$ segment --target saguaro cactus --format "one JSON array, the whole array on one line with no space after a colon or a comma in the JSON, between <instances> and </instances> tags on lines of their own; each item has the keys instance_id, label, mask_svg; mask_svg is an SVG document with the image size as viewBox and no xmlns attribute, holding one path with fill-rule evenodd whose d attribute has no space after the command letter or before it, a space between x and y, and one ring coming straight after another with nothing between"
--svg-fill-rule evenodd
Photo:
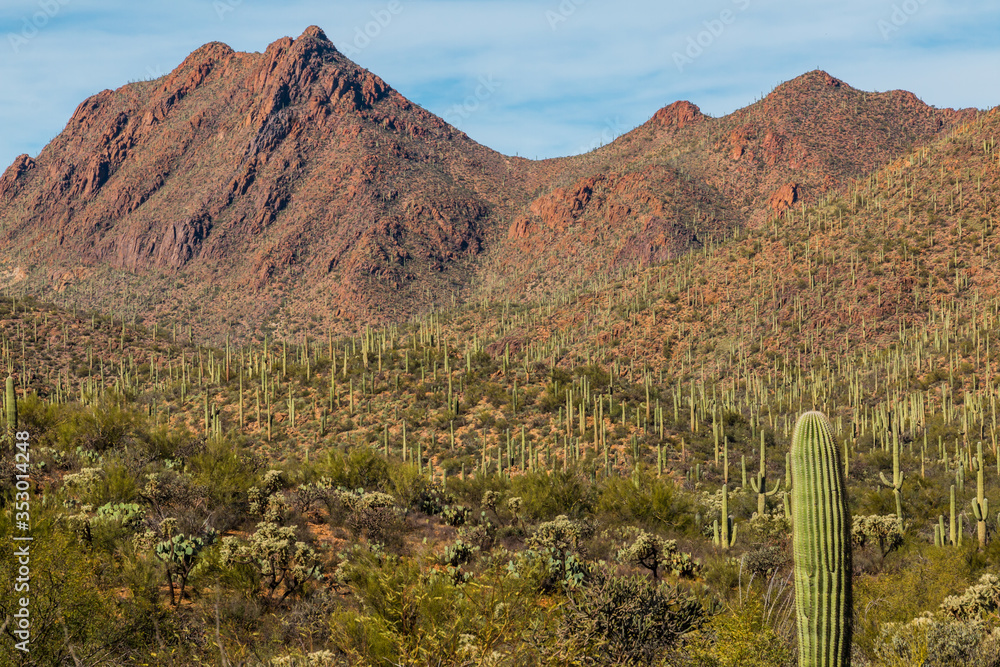
<instances>
[{"instance_id":1,"label":"saguaro cactus","mask_svg":"<svg viewBox=\"0 0 1000 667\"><path fill-rule=\"evenodd\" d=\"M776 495L780 481L776 480L772 491L767 491L766 486L766 458L764 436L763 431L761 432L760 453L760 469L757 475L756 475L749 480L754 491L758 496L758 507L757 512L759 516L763 517L766 509L766 497Z\"/></svg>"},{"instance_id":2,"label":"saguaro cactus","mask_svg":"<svg viewBox=\"0 0 1000 667\"><path fill-rule=\"evenodd\" d=\"M956 489L955 485L950 485L950 513L949 536L949 541L951 545L957 545L956 502Z\"/></svg>"},{"instance_id":3,"label":"saguaro cactus","mask_svg":"<svg viewBox=\"0 0 1000 667\"><path fill-rule=\"evenodd\" d=\"M6 394L5 398L6 406L7 434L8 443L13 446L18 425L18 417L16 399L16 395L14 387L14 377L9 375L6 379Z\"/></svg>"},{"instance_id":4,"label":"saguaro cactus","mask_svg":"<svg viewBox=\"0 0 1000 667\"><path fill-rule=\"evenodd\" d=\"M989 509L988 498L984 498L984 466L982 442L979 442L977 446L977 458L973 460L973 467L977 472L977 493L976 498L971 501L974 516L977 520L977 534L980 547L985 547L987 530L986 523L988 519L988 513Z\"/></svg>"},{"instance_id":5,"label":"saguaro cactus","mask_svg":"<svg viewBox=\"0 0 1000 667\"><path fill-rule=\"evenodd\" d=\"M882 471L880 474L880 478L883 484L892 489L895 499L897 515L898 520L902 523L901 496L901 485L905 475L900 471L899 458L899 443L898 439L894 439L893 454L893 475L891 484Z\"/></svg>"},{"instance_id":6,"label":"saguaro cactus","mask_svg":"<svg viewBox=\"0 0 1000 667\"><path fill-rule=\"evenodd\" d=\"M729 515L728 508L728 484L724 484L722 490L721 515L721 539L720 536L720 520L713 521L713 541L716 546L720 546L724 549L728 549L734 545L736 540L736 532L737 526Z\"/></svg>"},{"instance_id":7,"label":"saguaro cactus","mask_svg":"<svg viewBox=\"0 0 1000 667\"><path fill-rule=\"evenodd\" d=\"M852 601L851 520L842 468L829 419L822 413L814 411L800 415L794 430L791 449L793 489L793 547L799 657L799 667L845 667L850 666Z\"/></svg>"}]
</instances>

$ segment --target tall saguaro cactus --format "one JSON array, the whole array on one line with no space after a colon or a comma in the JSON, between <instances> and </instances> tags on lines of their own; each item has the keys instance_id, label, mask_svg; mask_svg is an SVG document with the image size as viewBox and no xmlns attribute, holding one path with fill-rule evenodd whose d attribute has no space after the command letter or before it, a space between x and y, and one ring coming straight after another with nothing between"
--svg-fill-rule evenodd
<instances>
[{"instance_id":1,"label":"tall saguaro cactus","mask_svg":"<svg viewBox=\"0 0 1000 667\"><path fill-rule=\"evenodd\" d=\"M6 378L6 393L5 397L6 409L7 431L7 438L10 445L13 446L15 441L15 435L18 425L18 417L13 375Z\"/></svg>"},{"instance_id":2,"label":"tall saguaro cactus","mask_svg":"<svg viewBox=\"0 0 1000 667\"><path fill-rule=\"evenodd\" d=\"M713 523L713 539L715 546L720 546L724 549L729 549L735 544L737 527L733 520L729 515L728 508L728 484L724 482L722 491L721 516L721 521L716 519ZM721 537L720 534L720 524L721 526Z\"/></svg>"},{"instance_id":3,"label":"tall saguaro cactus","mask_svg":"<svg viewBox=\"0 0 1000 667\"><path fill-rule=\"evenodd\" d=\"M895 438L893 448L893 475L891 484L882 471L880 475L882 483L892 490L894 495L898 520L902 523L901 496L901 486L904 479L904 476L900 469L899 451L900 447L898 438Z\"/></svg>"},{"instance_id":4,"label":"tall saguaro cactus","mask_svg":"<svg viewBox=\"0 0 1000 667\"><path fill-rule=\"evenodd\" d=\"M773 489L768 492L766 486L766 454L764 436L763 430L761 431L760 454L760 468L759 473L750 479L751 486L758 497L758 507L757 512L759 516L763 517L766 509L766 497L776 495L780 481L776 480Z\"/></svg>"},{"instance_id":5,"label":"tall saguaro cactus","mask_svg":"<svg viewBox=\"0 0 1000 667\"><path fill-rule=\"evenodd\" d=\"M811 411L800 416L794 430L791 449L793 492L793 547L799 657L799 667L846 667L850 665L852 603L851 518L846 495L846 485L830 422L822 412Z\"/></svg>"},{"instance_id":6,"label":"tall saguaro cactus","mask_svg":"<svg viewBox=\"0 0 1000 667\"><path fill-rule=\"evenodd\" d=\"M980 547L986 547L986 523L988 519L989 504L988 499L984 497L984 464L982 442L979 442L977 446L977 458L973 460L973 467L977 472L977 494L975 499L972 499L971 504L975 518L977 519L977 534Z\"/></svg>"}]
</instances>

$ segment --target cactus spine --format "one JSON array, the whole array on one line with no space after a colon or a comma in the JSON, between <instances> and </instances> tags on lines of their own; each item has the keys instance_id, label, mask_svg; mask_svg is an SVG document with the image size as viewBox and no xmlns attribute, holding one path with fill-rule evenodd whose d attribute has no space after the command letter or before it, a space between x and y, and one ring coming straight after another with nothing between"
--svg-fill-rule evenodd
<instances>
[{"instance_id":1,"label":"cactus spine","mask_svg":"<svg viewBox=\"0 0 1000 667\"><path fill-rule=\"evenodd\" d=\"M986 523L988 519L989 506L988 499L984 497L984 466L982 442L979 442L977 446L977 458L973 460L973 467L977 472L977 491L976 498L971 501L974 516L977 520L977 534L980 547L986 547Z\"/></svg>"},{"instance_id":2,"label":"cactus spine","mask_svg":"<svg viewBox=\"0 0 1000 667\"><path fill-rule=\"evenodd\" d=\"M799 667L845 667L850 665L852 601L851 520L842 468L829 420L823 413L812 411L800 416L794 429L791 449L793 485L793 543L799 659Z\"/></svg>"},{"instance_id":3,"label":"cactus spine","mask_svg":"<svg viewBox=\"0 0 1000 667\"><path fill-rule=\"evenodd\" d=\"M766 509L766 497L776 495L780 481L776 480L772 490L768 492L766 486L766 457L764 437L763 431L761 431L760 444L760 468L759 473L750 480L752 488L758 495L758 507L757 512L759 516L763 517Z\"/></svg>"}]
</instances>

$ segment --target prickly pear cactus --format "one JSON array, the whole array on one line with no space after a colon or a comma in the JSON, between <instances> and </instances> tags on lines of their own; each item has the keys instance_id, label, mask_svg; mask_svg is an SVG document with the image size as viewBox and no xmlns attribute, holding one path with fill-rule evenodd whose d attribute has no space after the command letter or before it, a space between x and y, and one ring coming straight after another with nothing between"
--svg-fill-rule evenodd
<instances>
[{"instance_id":1,"label":"prickly pear cactus","mask_svg":"<svg viewBox=\"0 0 1000 667\"><path fill-rule=\"evenodd\" d=\"M795 426L791 448L794 570L800 667L845 667L850 665L852 601L851 523L842 468L829 419L822 413L814 411L801 415Z\"/></svg>"}]
</instances>

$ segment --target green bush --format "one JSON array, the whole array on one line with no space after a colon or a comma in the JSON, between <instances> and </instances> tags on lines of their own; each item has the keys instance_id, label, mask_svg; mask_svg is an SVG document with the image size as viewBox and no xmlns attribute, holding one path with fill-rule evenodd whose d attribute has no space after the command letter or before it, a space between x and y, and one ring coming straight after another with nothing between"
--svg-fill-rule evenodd
<instances>
[{"instance_id":1,"label":"green bush","mask_svg":"<svg viewBox=\"0 0 1000 667\"><path fill-rule=\"evenodd\" d=\"M645 576L617 577L601 566L590 566L587 582L577 590L568 593L559 633L563 641L581 648L592 657L600 656L601 664L630 665L650 665L662 652L679 644L684 636L700 627L705 620L704 608L696 599L677 588L663 584L655 585Z\"/></svg>"},{"instance_id":2,"label":"green bush","mask_svg":"<svg viewBox=\"0 0 1000 667\"><path fill-rule=\"evenodd\" d=\"M765 605L759 594L749 589L741 600L722 613L715 615L698 635L692 638L691 656L698 667L789 667L796 664L796 657L790 645L778 635L768 621Z\"/></svg>"},{"instance_id":3,"label":"green bush","mask_svg":"<svg viewBox=\"0 0 1000 667\"><path fill-rule=\"evenodd\" d=\"M386 461L379 453L367 448L350 449L346 454L337 449L331 449L311 470L316 477L327 477L333 486L343 486L349 489L361 488L371 491L390 491L393 486L393 476Z\"/></svg>"},{"instance_id":4,"label":"green bush","mask_svg":"<svg viewBox=\"0 0 1000 667\"><path fill-rule=\"evenodd\" d=\"M646 525L658 524L665 527L683 528L693 523L691 519L691 503L680 493L669 479L658 479L654 472L643 467L638 474L638 485L631 479L615 476L611 476L602 483L599 497L595 509L598 515L609 523L640 523Z\"/></svg>"},{"instance_id":5,"label":"green bush","mask_svg":"<svg viewBox=\"0 0 1000 667\"><path fill-rule=\"evenodd\" d=\"M247 502L247 494L250 488L255 485L259 469L259 461L244 454L241 443L228 438L213 438L207 442L204 450L192 456L188 467L193 483L204 488L211 506L216 511L224 510L241 515Z\"/></svg>"},{"instance_id":6,"label":"green bush","mask_svg":"<svg viewBox=\"0 0 1000 667\"><path fill-rule=\"evenodd\" d=\"M100 453L121 448L137 442L140 429L144 424L144 417L130 409L122 408L114 398L106 397L94 405L73 410L62 422L57 429L59 447L64 451L73 451L79 446L85 451Z\"/></svg>"},{"instance_id":7,"label":"green bush","mask_svg":"<svg viewBox=\"0 0 1000 667\"><path fill-rule=\"evenodd\" d=\"M883 625L875 650L876 659L885 665L906 665L917 664L927 667L995 667L1000 664L1000 631L988 633L982 621L957 620L927 612L907 623L887 623Z\"/></svg>"},{"instance_id":8,"label":"green bush","mask_svg":"<svg viewBox=\"0 0 1000 667\"><path fill-rule=\"evenodd\" d=\"M547 520L561 514L577 519L587 514L592 514L597 501L597 489L576 472L558 470L549 472L534 472L517 476L511 480L510 494L521 498L525 518L532 520Z\"/></svg>"}]
</instances>

